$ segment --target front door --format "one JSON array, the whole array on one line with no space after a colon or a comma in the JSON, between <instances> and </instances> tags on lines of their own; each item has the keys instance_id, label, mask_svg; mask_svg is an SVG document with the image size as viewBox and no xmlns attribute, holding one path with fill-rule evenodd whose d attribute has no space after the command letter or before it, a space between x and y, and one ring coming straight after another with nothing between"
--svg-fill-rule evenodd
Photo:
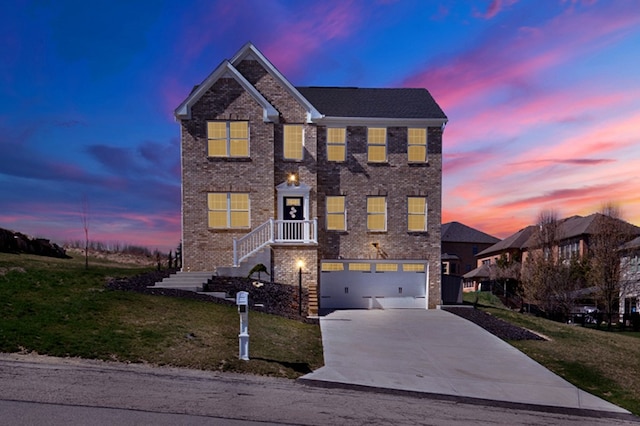
<instances>
[{"instance_id":1,"label":"front door","mask_svg":"<svg viewBox=\"0 0 640 426\"><path fill-rule=\"evenodd\" d=\"M303 221L304 219L303 197L283 197L283 219L286 221ZM294 222L285 222L283 231L283 237L288 240L299 240L303 238L303 224Z\"/></svg>"}]
</instances>

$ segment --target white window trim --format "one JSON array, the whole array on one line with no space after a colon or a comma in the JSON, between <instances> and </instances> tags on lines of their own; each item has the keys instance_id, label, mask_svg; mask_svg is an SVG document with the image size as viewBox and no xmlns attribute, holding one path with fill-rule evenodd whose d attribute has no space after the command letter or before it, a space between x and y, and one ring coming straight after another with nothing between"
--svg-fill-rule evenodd
<instances>
[{"instance_id":1,"label":"white window trim","mask_svg":"<svg viewBox=\"0 0 640 426\"><path fill-rule=\"evenodd\" d=\"M380 164L388 163L388 127L370 126L367 129L367 163ZM369 139L369 128L380 129L384 129L384 145L380 144L370 144ZM384 146L385 155L383 161L372 161L369 157L369 146Z\"/></svg>"},{"instance_id":2,"label":"white window trim","mask_svg":"<svg viewBox=\"0 0 640 426\"><path fill-rule=\"evenodd\" d=\"M347 128L340 126L333 126L327 127L326 136L326 151L327 161L340 163L346 162L347 156ZM329 143L329 129L339 129L344 130L344 142L340 144L336 143ZM329 146L344 146L344 158L341 160L329 160Z\"/></svg>"},{"instance_id":3,"label":"white window trim","mask_svg":"<svg viewBox=\"0 0 640 426\"><path fill-rule=\"evenodd\" d=\"M305 141L305 128L304 124L296 123L291 123L289 124L284 124L282 132L282 155L284 160L291 161L297 161L299 162L304 161L305 153L304 155ZM301 127L301 158L292 158L286 156L285 143L285 127Z\"/></svg>"},{"instance_id":4,"label":"white window trim","mask_svg":"<svg viewBox=\"0 0 640 426\"><path fill-rule=\"evenodd\" d=\"M230 229L251 229L251 198L249 193L239 192L227 192L221 191L219 192L214 191L207 193L216 194L226 194L226 227L214 227L208 226L209 229L219 230ZM247 198L248 206L247 211L249 222L246 226L236 227L231 227L231 194L246 194ZM207 208L207 213L215 211ZM208 224L208 220L207 218L207 226Z\"/></svg>"},{"instance_id":5,"label":"white window trim","mask_svg":"<svg viewBox=\"0 0 640 426\"><path fill-rule=\"evenodd\" d=\"M367 232L387 232L388 218L388 201L386 196L367 196ZM370 198L384 198L384 213L370 213L368 207L368 202ZM369 229L368 222L369 215L384 215L384 229Z\"/></svg>"},{"instance_id":6,"label":"white window trim","mask_svg":"<svg viewBox=\"0 0 640 426\"><path fill-rule=\"evenodd\" d=\"M206 124L215 122L220 123L225 123L226 131L226 151L227 155L223 156L215 156L209 155L209 150L207 145L207 157L212 158L249 158L251 150L250 147L251 136L250 133L250 124L248 120L209 120ZM231 155L231 122L243 122L247 123L247 156L235 156ZM210 138L207 129L207 144L212 140L221 140L222 138Z\"/></svg>"},{"instance_id":7,"label":"white window trim","mask_svg":"<svg viewBox=\"0 0 640 426\"><path fill-rule=\"evenodd\" d=\"M347 231L347 209L346 196L338 195L327 195L325 199L325 212L326 210L325 227L328 232L343 232ZM343 229L329 229L328 222L329 222L328 201L328 197L342 197L344 200L344 209L342 213L344 222L343 223Z\"/></svg>"},{"instance_id":8,"label":"white window trim","mask_svg":"<svg viewBox=\"0 0 640 426\"><path fill-rule=\"evenodd\" d=\"M428 202L427 197L421 196L410 196L408 197L407 198L407 231L410 232L426 232L428 228ZM421 230L411 230L408 225L409 223L409 216L413 215L409 212L409 198L419 198L424 199L424 205L425 209L424 218L424 228Z\"/></svg>"}]
</instances>

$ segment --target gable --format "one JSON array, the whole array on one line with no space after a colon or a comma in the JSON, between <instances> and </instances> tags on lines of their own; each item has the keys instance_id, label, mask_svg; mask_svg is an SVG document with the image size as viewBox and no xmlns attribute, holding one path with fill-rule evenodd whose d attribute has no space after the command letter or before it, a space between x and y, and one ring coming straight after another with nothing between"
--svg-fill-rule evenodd
<instances>
[{"instance_id":1,"label":"gable","mask_svg":"<svg viewBox=\"0 0 640 426\"><path fill-rule=\"evenodd\" d=\"M231 78L238 82L263 108L263 118L265 122L279 122L279 113L256 88L248 82L246 78L228 61L223 61L223 63L219 66L199 85L190 94L176 109L174 113L176 118L180 120L191 118L191 108L217 81L223 78Z\"/></svg>"}]
</instances>

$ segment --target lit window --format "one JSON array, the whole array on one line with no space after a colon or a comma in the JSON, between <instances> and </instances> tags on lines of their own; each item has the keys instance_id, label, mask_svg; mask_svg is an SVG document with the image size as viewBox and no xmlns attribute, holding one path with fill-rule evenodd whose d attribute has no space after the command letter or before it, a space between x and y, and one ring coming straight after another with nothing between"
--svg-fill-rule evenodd
<instances>
[{"instance_id":1,"label":"lit window","mask_svg":"<svg viewBox=\"0 0 640 426\"><path fill-rule=\"evenodd\" d=\"M342 231L346 230L346 221L345 200L345 196L327 196L326 200L327 222L327 230L335 230Z\"/></svg>"},{"instance_id":2,"label":"lit window","mask_svg":"<svg viewBox=\"0 0 640 426\"><path fill-rule=\"evenodd\" d=\"M371 270L371 264L367 263L349 263L349 268L347 268L351 271L366 271L370 272Z\"/></svg>"},{"instance_id":3,"label":"lit window","mask_svg":"<svg viewBox=\"0 0 640 426\"><path fill-rule=\"evenodd\" d=\"M346 129L342 128L327 128L327 157L328 161L336 161L341 162L345 161L346 155Z\"/></svg>"},{"instance_id":4,"label":"lit window","mask_svg":"<svg viewBox=\"0 0 640 426\"><path fill-rule=\"evenodd\" d=\"M386 197L367 197L367 229L370 231L386 231Z\"/></svg>"},{"instance_id":5,"label":"lit window","mask_svg":"<svg viewBox=\"0 0 640 426\"><path fill-rule=\"evenodd\" d=\"M427 206L426 197L408 197L408 231L426 231L427 223Z\"/></svg>"},{"instance_id":6,"label":"lit window","mask_svg":"<svg viewBox=\"0 0 640 426\"><path fill-rule=\"evenodd\" d=\"M376 265L376 272L393 272L398 271L398 264L384 263L379 263L377 264Z\"/></svg>"},{"instance_id":7,"label":"lit window","mask_svg":"<svg viewBox=\"0 0 640 426\"><path fill-rule=\"evenodd\" d=\"M386 136L386 128L368 128L368 162L387 162Z\"/></svg>"},{"instance_id":8,"label":"lit window","mask_svg":"<svg viewBox=\"0 0 640 426\"><path fill-rule=\"evenodd\" d=\"M403 264L403 271L408 272L422 272L426 269L425 268L424 264L412 264L408 263L410 264Z\"/></svg>"},{"instance_id":9,"label":"lit window","mask_svg":"<svg viewBox=\"0 0 640 426\"><path fill-rule=\"evenodd\" d=\"M343 271L344 269L344 265L343 263L333 262L326 262L322 263L322 271Z\"/></svg>"},{"instance_id":10,"label":"lit window","mask_svg":"<svg viewBox=\"0 0 640 426\"><path fill-rule=\"evenodd\" d=\"M209 157L249 157L249 133L247 121L228 121L226 122L207 122L208 152Z\"/></svg>"},{"instance_id":11,"label":"lit window","mask_svg":"<svg viewBox=\"0 0 640 426\"><path fill-rule=\"evenodd\" d=\"M408 162L426 162L427 158L427 136L426 129L422 128L408 128Z\"/></svg>"},{"instance_id":12,"label":"lit window","mask_svg":"<svg viewBox=\"0 0 640 426\"><path fill-rule=\"evenodd\" d=\"M245 193L208 193L208 224L210 228L224 229L229 228L249 228L249 194Z\"/></svg>"},{"instance_id":13,"label":"lit window","mask_svg":"<svg viewBox=\"0 0 640 426\"><path fill-rule=\"evenodd\" d=\"M303 160L303 125L284 125L284 159Z\"/></svg>"}]
</instances>

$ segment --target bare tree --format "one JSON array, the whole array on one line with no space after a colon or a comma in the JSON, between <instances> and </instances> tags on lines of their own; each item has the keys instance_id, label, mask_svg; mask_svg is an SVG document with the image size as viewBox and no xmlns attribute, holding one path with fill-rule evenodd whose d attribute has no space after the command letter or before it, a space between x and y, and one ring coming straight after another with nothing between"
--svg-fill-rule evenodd
<instances>
[{"instance_id":1,"label":"bare tree","mask_svg":"<svg viewBox=\"0 0 640 426\"><path fill-rule=\"evenodd\" d=\"M558 256L558 249L560 238L560 222L556 212L548 210L540 213L535 231L532 238L532 244L528 249L528 253L523 265L522 279L524 296L529 302L534 304L548 316L555 319L567 319L575 305L576 291L579 287L579 283L571 279L572 268Z\"/></svg>"},{"instance_id":2,"label":"bare tree","mask_svg":"<svg viewBox=\"0 0 640 426\"><path fill-rule=\"evenodd\" d=\"M621 259L619 249L621 245L639 235L636 227L622 220L621 210L614 204L610 202L603 206L595 224L595 231L591 236L589 244L590 260L589 281L595 288L599 297L603 304L607 315L608 327L611 327L613 316L618 310L621 287Z\"/></svg>"},{"instance_id":3,"label":"bare tree","mask_svg":"<svg viewBox=\"0 0 640 426\"><path fill-rule=\"evenodd\" d=\"M85 194L82 199L81 210L81 217L85 238L85 269L88 269L89 265L88 264L89 237L89 204L88 199Z\"/></svg>"}]
</instances>

